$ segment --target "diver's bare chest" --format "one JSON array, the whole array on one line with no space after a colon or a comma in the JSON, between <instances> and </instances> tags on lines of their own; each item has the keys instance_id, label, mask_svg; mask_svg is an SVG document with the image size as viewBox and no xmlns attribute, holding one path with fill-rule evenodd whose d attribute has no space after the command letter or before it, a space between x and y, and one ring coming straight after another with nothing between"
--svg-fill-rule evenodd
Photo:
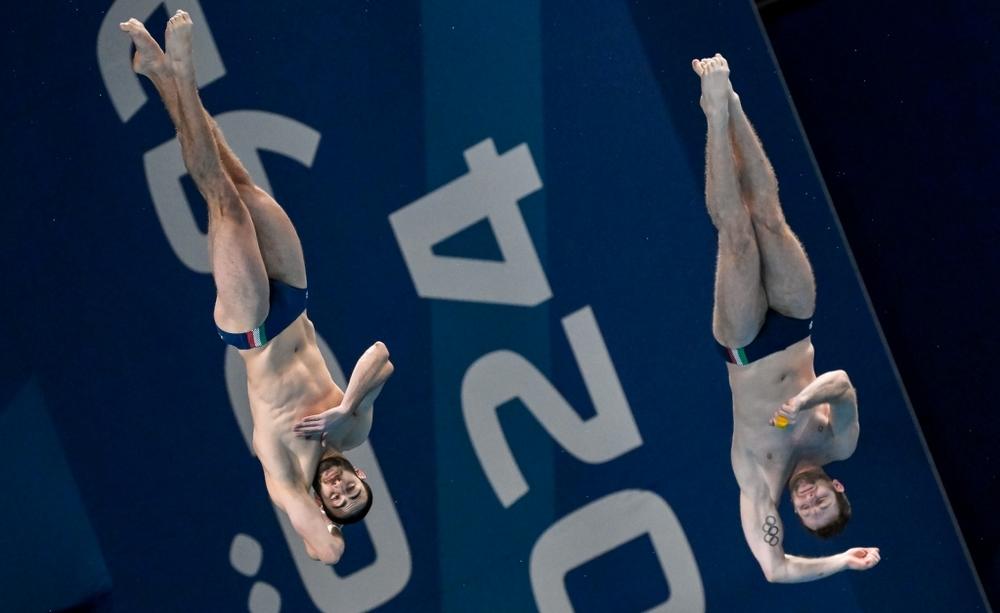
<instances>
[{"instance_id":1,"label":"diver's bare chest","mask_svg":"<svg viewBox=\"0 0 1000 613\"><path fill-rule=\"evenodd\" d=\"M745 428L743 432L737 432L734 441L739 440L753 458L755 463L769 471L780 471L799 458L808 457L821 458L827 455L833 441L828 412L828 408L824 407L815 412L802 415L799 421L786 429L777 428L766 423Z\"/></svg>"},{"instance_id":2,"label":"diver's bare chest","mask_svg":"<svg viewBox=\"0 0 1000 613\"><path fill-rule=\"evenodd\" d=\"M308 482L323 451L323 447L318 438L307 439L284 433L279 433L266 429L254 429L254 449L262 466L269 477L285 483L304 483Z\"/></svg>"}]
</instances>

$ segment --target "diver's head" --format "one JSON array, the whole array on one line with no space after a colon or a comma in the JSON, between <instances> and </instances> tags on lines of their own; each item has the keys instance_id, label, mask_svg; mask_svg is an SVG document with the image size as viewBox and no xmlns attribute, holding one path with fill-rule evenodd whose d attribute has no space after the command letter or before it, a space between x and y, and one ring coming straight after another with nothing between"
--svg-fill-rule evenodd
<instances>
[{"instance_id":1,"label":"diver's head","mask_svg":"<svg viewBox=\"0 0 1000 613\"><path fill-rule=\"evenodd\" d=\"M820 468L813 468L794 474L788 484L794 511L807 531L823 539L829 538L841 532L851 517L851 506L846 496L844 485L837 480L832 479Z\"/></svg>"},{"instance_id":2,"label":"diver's head","mask_svg":"<svg viewBox=\"0 0 1000 613\"><path fill-rule=\"evenodd\" d=\"M322 458L317 466L313 482L313 489L320 498L325 512L330 520L340 525L356 523L362 520L371 508L373 497L371 488L367 483L365 474L362 470L355 468L343 455L333 454Z\"/></svg>"}]
</instances>

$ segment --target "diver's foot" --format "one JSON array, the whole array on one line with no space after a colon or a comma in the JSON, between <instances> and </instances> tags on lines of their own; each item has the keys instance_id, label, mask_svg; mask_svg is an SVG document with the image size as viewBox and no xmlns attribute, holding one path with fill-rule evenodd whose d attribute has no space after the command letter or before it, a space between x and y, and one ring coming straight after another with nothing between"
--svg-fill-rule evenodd
<instances>
[{"instance_id":1,"label":"diver's foot","mask_svg":"<svg viewBox=\"0 0 1000 613\"><path fill-rule=\"evenodd\" d=\"M692 60L692 69L701 77L702 93L700 103L707 117L716 116L720 113L727 112L731 96L735 95L729 79L730 70L727 62L720 53L710 58Z\"/></svg>"},{"instance_id":2,"label":"diver's foot","mask_svg":"<svg viewBox=\"0 0 1000 613\"><path fill-rule=\"evenodd\" d=\"M143 23L132 17L127 21L120 24L120 28L129 35L136 49L133 59L133 71L154 80L169 73L170 69L166 56L162 50L146 29Z\"/></svg>"},{"instance_id":3,"label":"diver's foot","mask_svg":"<svg viewBox=\"0 0 1000 613\"><path fill-rule=\"evenodd\" d=\"M192 51L192 27L193 23L189 14L179 9L176 14L168 21L166 32L166 54L170 61L175 74L179 77L193 77L194 69Z\"/></svg>"}]
</instances>

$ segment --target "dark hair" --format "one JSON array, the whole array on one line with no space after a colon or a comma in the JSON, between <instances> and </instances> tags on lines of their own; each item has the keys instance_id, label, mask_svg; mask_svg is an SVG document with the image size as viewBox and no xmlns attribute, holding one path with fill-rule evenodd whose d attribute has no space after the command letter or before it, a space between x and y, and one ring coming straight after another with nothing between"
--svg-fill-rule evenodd
<instances>
[{"instance_id":1,"label":"dark hair","mask_svg":"<svg viewBox=\"0 0 1000 613\"><path fill-rule=\"evenodd\" d=\"M345 516L339 517L334 515L321 495L322 510L329 520L340 526L357 523L363 520L371 508L373 500L373 493L371 488L365 479L361 479L361 483L367 494L367 499L365 504L356 510ZM320 468L321 464L317 464L317 469L312 484L313 489L317 494L321 494L320 477L321 473ZM354 466L345 458L338 458L336 463L349 467L351 471L355 471Z\"/></svg>"},{"instance_id":2,"label":"dark hair","mask_svg":"<svg viewBox=\"0 0 1000 613\"><path fill-rule=\"evenodd\" d=\"M808 527L803 523L803 527L809 532L822 539L828 539L842 532L850 519L852 514L851 505L845 493L840 491L834 491L835 499L838 504L839 512L836 518L831 522L826 525L814 530ZM802 521L801 515L799 518Z\"/></svg>"}]
</instances>

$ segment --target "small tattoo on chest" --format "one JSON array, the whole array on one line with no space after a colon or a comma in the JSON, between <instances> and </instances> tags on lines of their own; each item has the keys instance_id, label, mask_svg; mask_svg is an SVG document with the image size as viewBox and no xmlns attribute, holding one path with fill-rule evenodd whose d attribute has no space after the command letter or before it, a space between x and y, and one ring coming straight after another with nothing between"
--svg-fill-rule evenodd
<instances>
[{"instance_id":1,"label":"small tattoo on chest","mask_svg":"<svg viewBox=\"0 0 1000 613\"><path fill-rule=\"evenodd\" d=\"M780 539L779 538L780 530L777 524L777 520L774 515L767 516L763 525L762 524L763 539L767 544L773 547L777 545Z\"/></svg>"}]
</instances>

